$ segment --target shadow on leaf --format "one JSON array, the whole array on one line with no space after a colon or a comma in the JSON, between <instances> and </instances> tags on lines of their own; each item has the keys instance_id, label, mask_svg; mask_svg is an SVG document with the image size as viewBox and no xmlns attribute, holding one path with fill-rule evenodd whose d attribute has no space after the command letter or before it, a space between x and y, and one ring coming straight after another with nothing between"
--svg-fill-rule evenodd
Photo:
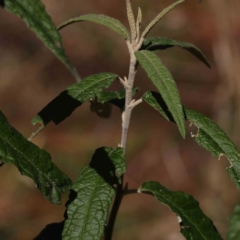
<instances>
[{"instance_id":1,"label":"shadow on leaf","mask_svg":"<svg viewBox=\"0 0 240 240\"><path fill-rule=\"evenodd\" d=\"M112 110L111 108L111 104L109 102L103 103L104 104L98 102L95 97L95 99L92 101L91 102L90 109L91 111L96 113L99 117L105 118L109 118L111 114Z\"/></svg>"},{"instance_id":2,"label":"shadow on leaf","mask_svg":"<svg viewBox=\"0 0 240 240\"><path fill-rule=\"evenodd\" d=\"M118 109L119 107L122 112L124 110L125 102L125 98L123 99L114 99L109 101L110 103L118 107Z\"/></svg>"},{"instance_id":3,"label":"shadow on leaf","mask_svg":"<svg viewBox=\"0 0 240 240\"><path fill-rule=\"evenodd\" d=\"M162 97L160 93L152 91L151 92L152 96L153 96L159 105L166 115L169 121L171 121L175 123L175 121L165 102ZM186 114L184 109L183 107L184 118L187 119Z\"/></svg>"},{"instance_id":4,"label":"shadow on leaf","mask_svg":"<svg viewBox=\"0 0 240 240\"><path fill-rule=\"evenodd\" d=\"M45 127L49 122L53 121L56 124L58 124L71 115L74 110L78 107L82 105L82 103L72 97L68 94L67 90L65 90L58 96L54 99L36 115L41 118Z\"/></svg>"},{"instance_id":5,"label":"shadow on leaf","mask_svg":"<svg viewBox=\"0 0 240 240\"><path fill-rule=\"evenodd\" d=\"M108 155L108 153L103 146L102 148L98 148L95 152L92 158L89 166L97 171L98 174L108 183L112 186L115 184L118 184L118 179L115 175L115 167Z\"/></svg>"},{"instance_id":6,"label":"shadow on leaf","mask_svg":"<svg viewBox=\"0 0 240 240\"><path fill-rule=\"evenodd\" d=\"M62 233L64 225L64 221L57 223L53 223L46 225L46 226L34 240L62 240Z\"/></svg>"}]
</instances>

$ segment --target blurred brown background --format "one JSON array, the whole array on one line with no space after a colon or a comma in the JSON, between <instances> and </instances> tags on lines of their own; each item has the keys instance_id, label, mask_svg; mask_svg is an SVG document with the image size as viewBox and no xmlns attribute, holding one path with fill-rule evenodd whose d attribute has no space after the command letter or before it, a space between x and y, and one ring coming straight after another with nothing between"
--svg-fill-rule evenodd
<instances>
[{"instance_id":1,"label":"blurred brown background","mask_svg":"<svg viewBox=\"0 0 240 240\"><path fill-rule=\"evenodd\" d=\"M203 0L201 4L194 0L188 0L166 16L149 35L154 36L166 36L174 39L191 42L201 48L210 61L213 69L207 68L187 52L176 47L159 53L163 62L171 71L177 83L183 104L199 111L210 117L222 127L237 146L240 147L239 125L240 113L240 78L240 46L239 42L240 32L240 3L236 0ZM172 190L184 191L194 196L207 216L211 218L223 237L225 237L230 216L234 207L240 200L238 192L229 178L225 169L230 164L223 158L219 161L197 145L191 137L189 126L186 140L182 139L175 125L164 120L160 115L145 104L141 104L133 112L127 152L127 173L125 178L131 188L138 188L143 181L155 180ZM67 70L24 24L20 19L0 9L0 108L14 127L27 137L37 128L32 126L30 121L47 103L74 82L72 75ZM51 153L53 161L74 181L82 167L88 164L95 149L102 146L117 146L120 140L121 130L121 115L119 109L112 107L112 116L108 119L100 118L88 109L90 104L86 103L75 111L72 115L59 125L50 124L32 141ZM62 221L68 193L64 194L61 206L53 206L42 197L32 181L20 175L14 166L4 165L0 170L0 240L29 240L34 238L46 224ZM90 23L85 22L72 25L61 31L67 54L82 77L106 71L117 73L122 77L127 75L129 56L123 39L106 28ZM165 206L158 203L153 197L137 194L125 196L116 223L113 240L182 240L176 216ZM102 13L119 19L126 25L125 0L70 0L42 0L56 25L72 17L90 13ZM143 28L164 7L174 2L167 0L132 0L135 12L140 5L143 11ZM139 68L135 85L140 87L138 98L148 89L155 90L143 71ZM117 83L112 87L116 89L121 86Z\"/></svg>"}]
</instances>

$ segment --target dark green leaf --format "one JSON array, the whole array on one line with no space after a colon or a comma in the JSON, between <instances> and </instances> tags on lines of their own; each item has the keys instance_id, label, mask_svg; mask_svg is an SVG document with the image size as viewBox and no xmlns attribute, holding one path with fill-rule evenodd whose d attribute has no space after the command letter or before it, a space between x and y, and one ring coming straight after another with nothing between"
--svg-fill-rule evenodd
<instances>
[{"instance_id":1,"label":"dark green leaf","mask_svg":"<svg viewBox=\"0 0 240 240\"><path fill-rule=\"evenodd\" d=\"M25 21L28 26L43 42L70 70L78 81L80 81L79 75L75 69L71 64L67 58L63 49L61 37L58 32L49 15L46 13L44 5L42 4L40 0L5 0L4 5L5 9L14 14L15 14Z\"/></svg>"},{"instance_id":2,"label":"dark green leaf","mask_svg":"<svg viewBox=\"0 0 240 240\"><path fill-rule=\"evenodd\" d=\"M145 92L142 98L142 99L156 110L161 114L169 121L171 121L175 122L170 112L169 111L167 106L162 97L159 93L152 91L147 91L149 92Z\"/></svg>"},{"instance_id":3,"label":"dark green leaf","mask_svg":"<svg viewBox=\"0 0 240 240\"><path fill-rule=\"evenodd\" d=\"M91 14L87 14L89 15L84 15L79 17L73 18L61 24L58 28L59 30L67 26L68 25L76 22L87 21L93 22L107 27L124 37L125 39L129 39L129 35L128 32L123 24L118 20L114 18L109 17L105 15Z\"/></svg>"},{"instance_id":4,"label":"dark green leaf","mask_svg":"<svg viewBox=\"0 0 240 240\"><path fill-rule=\"evenodd\" d=\"M183 236L188 240L222 240L222 238L215 227L212 222L202 211L199 206L199 203L190 195L186 194L182 192L174 192L167 189L157 182L146 182L141 185L140 192L150 192L155 195L158 201L168 206L177 216Z\"/></svg>"},{"instance_id":5,"label":"dark green leaf","mask_svg":"<svg viewBox=\"0 0 240 240\"><path fill-rule=\"evenodd\" d=\"M197 134L192 134L192 135L198 144L203 147L207 150L212 153L213 156L219 159L222 155L226 156L230 163L230 167L227 168L228 173L238 189L240 190L240 158L239 153L236 147L227 136L225 132L217 125L213 121L202 114L184 107L184 112L188 120L198 128ZM145 101L160 113L168 120L173 121L173 118L167 107L160 94L155 92L146 92L143 97L144 102Z\"/></svg>"},{"instance_id":6,"label":"dark green leaf","mask_svg":"<svg viewBox=\"0 0 240 240\"><path fill-rule=\"evenodd\" d=\"M119 147L115 149L109 147L105 147L105 151L107 152L109 157L114 165L115 169L115 173L119 180L120 182L121 178L120 178L126 171L126 165L125 160L124 149L120 147Z\"/></svg>"},{"instance_id":7,"label":"dark green leaf","mask_svg":"<svg viewBox=\"0 0 240 240\"><path fill-rule=\"evenodd\" d=\"M102 237L107 219L110 205L111 205L112 199L115 193L114 189L107 183L104 180L95 170L89 167L85 167L81 172L78 178L71 189L76 193L76 198L68 205L67 210L67 217L62 235L62 240L98 240Z\"/></svg>"},{"instance_id":8,"label":"dark green leaf","mask_svg":"<svg viewBox=\"0 0 240 240\"><path fill-rule=\"evenodd\" d=\"M122 90L111 92L112 91L103 92L103 91L97 94L97 98L98 102L103 103L116 99L125 99L125 89L122 89ZM134 96L138 89L136 86L133 90L133 96Z\"/></svg>"},{"instance_id":9,"label":"dark green leaf","mask_svg":"<svg viewBox=\"0 0 240 240\"><path fill-rule=\"evenodd\" d=\"M145 37L156 24L169 12L173 9L179 4L185 1L186 0L179 0L173 3L169 6L164 9L153 19L145 29L142 34L142 37L145 38Z\"/></svg>"},{"instance_id":10,"label":"dark green leaf","mask_svg":"<svg viewBox=\"0 0 240 240\"><path fill-rule=\"evenodd\" d=\"M119 183L121 179L122 174L124 174L126 170L125 159L123 148L117 147L119 148L114 149L110 147L101 147L96 150L92 158L89 166L96 170L99 175L108 183L113 186L114 185Z\"/></svg>"},{"instance_id":11,"label":"dark green leaf","mask_svg":"<svg viewBox=\"0 0 240 240\"><path fill-rule=\"evenodd\" d=\"M24 138L20 133L10 126L2 112L0 112L0 157L3 162L12 164L17 167L21 174L29 177L33 179L39 189L44 197L48 200L55 204L60 204L61 194L67 190L71 187L71 180L56 167L51 161L51 156L45 151L40 149L35 145Z\"/></svg>"},{"instance_id":12,"label":"dark green leaf","mask_svg":"<svg viewBox=\"0 0 240 240\"><path fill-rule=\"evenodd\" d=\"M148 77L150 78L161 94L178 127L181 134L185 139L185 130L184 115L178 91L174 80L171 74L168 70L162 63L156 54L147 50L139 52L135 52L135 56L136 56L141 65L147 73Z\"/></svg>"},{"instance_id":13,"label":"dark green leaf","mask_svg":"<svg viewBox=\"0 0 240 240\"><path fill-rule=\"evenodd\" d=\"M215 157L219 158L223 155L225 155L230 163L230 167L228 168L228 172L230 176L238 188L240 189L240 160L239 153L236 147L228 137L224 131L210 119L202 114L192 110L185 108L185 112L188 120L198 128L198 132L194 135L192 135L198 144L203 147L207 150L211 152Z\"/></svg>"},{"instance_id":14,"label":"dark green leaf","mask_svg":"<svg viewBox=\"0 0 240 240\"><path fill-rule=\"evenodd\" d=\"M40 128L41 129L45 126L51 121L53 121L57 124L64 120L67 117L79 106L83 103L95 97L96 94L102 91L103 88L109 87L112 82L116 79L117 75L112 73L102 73L98 74L92 75L82 79L81 83L76 83L68 88L64 91L57 97L50 102L45 108L40 111L36 117L32 121L33 126L38 123L42 125Z\"/></svg>"},{"instance_id":15,"label":"dark green leaf","mask_svg":"<svg viewBox=\"0 0 240 240\"><path fill-rule=\"evenodd\" d=\"M198 48L194 45L187 42L185 42L179 41L164 37L154 37L145 39L143 44L142 49L143 50L155 51L162 50L176 46L180 47L188 51L196 57L210 68L211 67L207 59L200 49Z\"/></svg>"},{"instance_id":16,"label":"dark green leaf","mask_svg":"<svg viewBox=\"0 0 240 240\"><path fill-rule=\"evenodd\" d=\"M228 231L226 240L235 240L240 239L240 226L239 228L240 224L240 205L237 205L235 208L233 215L231 217L230 221L230 225Z\"/></svg>"}]
</instances>

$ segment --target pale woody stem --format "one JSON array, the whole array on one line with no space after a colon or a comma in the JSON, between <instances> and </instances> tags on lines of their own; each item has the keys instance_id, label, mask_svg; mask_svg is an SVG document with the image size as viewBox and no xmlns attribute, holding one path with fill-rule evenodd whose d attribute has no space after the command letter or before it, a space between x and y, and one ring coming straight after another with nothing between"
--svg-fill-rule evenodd
<instances>
[{"instance_id":1,"label":"pale woody stem","mask_svg":"<svg viewBox=\"0 0 240 240\"><path fill-rule=\"evenodd\" d=\"M132 93L134 81L136 73L136 67L137 61L135 56L132 50L129 45L130 55L130 65L128 79L128 88L126 88L126 92L125 105L124 114L122 122L122 130L121 147L123 147L125 152L126 152L126 147L128 132L130 122L132 107L131 109L130 104L132 100Z\"/></svg>"}]
</instances>

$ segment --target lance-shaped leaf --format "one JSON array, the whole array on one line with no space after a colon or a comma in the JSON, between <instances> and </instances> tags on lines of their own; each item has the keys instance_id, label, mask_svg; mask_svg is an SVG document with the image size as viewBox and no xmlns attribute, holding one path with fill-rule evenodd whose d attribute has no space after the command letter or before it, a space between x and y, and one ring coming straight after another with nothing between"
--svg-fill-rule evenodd
<instances>
[{"instance_id":1,"label":"lance-shaped leaf","mask_svg":"<svg viewBox=\"0 0 240 240\"><path fill-rule=\"evenodd\" d=\"M192 135L198 144L203 147L207 150L211 152L215 157L219 158L224 154L230 162L230 167L228 168L228 172L230 176L238 188L240 189L240 160L239 153L236 147L233 143L227 136L225 132L216 124L210 119L202 114L192 110L185 108L185 112L188 120L198 128L198 132L194 135Z\"/></svg>"},{"instance_id":2,"label":"lance-shaped leaf","mask_svg":"<svg viewBox=\"0 0 240 240\"><path fill-rule=\"evenodd\" d=\"M51 156L46 151L42 150L38 147L32 143L26 140L20 133L10 126L2 112L0 112L0 159L5 163L9 163L15 165L18 169L21 174L29 177L33 179L39 189L44 197L48 200L55 204L60 204L61 194L67 190L71 187L71 180L56 167L51 161Z\"/></svg>"},{"instance_id":3,"label":"lance-shaped leaf","mask_svg":"<svg viewBox=\"0 0 240 240\"><path fill-rule=\"evenodd\" d=\"M78 107L83 103L95 97L96 94L102 91L102 89L109 87L112 82L116 79L117 75L112 73L101 73L99 74L92 75L85 78L80 82L70 86L58 96L49 103L46 107L42 109L32 121L33 126L38 123L42 125L37 132L36 132L30 137L34 136L51 121L53 121L56 125L62 121L67 117Z\"/></svg>"},{"instance_id":4,"label":"lance-shaped leaf","mask_svg":"<svg viewBox=\"0 0 240 240\"><path fill-rule=\"evenodd\" d=\"M234 210L234 212L232 216L231 215L230 224L228 231L226 240L235 240L240 239L240 226L239 228L240 224L240 205L237 205Z\"/></svg>"},{"instance_id":5,"label":"lance-shaped leaf","mask_svg":"<svg viewBox=\"0 0 240 240\"><path fill-rule=\"evenodd\" d=\"M156 54L147 50L143 50L145 51L135 52L135 55L143 68L146 72L148 76L161 94L178 127L183 137L185 137L185 131L184 114L176 84L171 74L168 70L162 63Z\"/></svg>"},{"instance_id":6,"label":"lance-shaped leaf","mask_svg":"<svg viewBox=\"0 0 240 240\"><path fill-rule=\"evenodd\" d=\"M105 182L103 178L93 169L89 167L85 167L80 173L79 177L74 184L72 188L76 196L74 200L67 206L67 218L65 221L64 229L62 235L62 240L98 240L102 237L104 230L105 225L107 220L109 208L111 204L115 192L111 185Z\"/></svg>"},{"instance_id":7,"label":"lance-shaped leaf","mask_svg":"<svg viewBox=\"0 0 240 240\"><path fill-rule=\"evenodd\" d=\"M139 190L141 192L149 192L153 194L157 199L157 200L166 205L176 214L180 225L181 231L184 237L188 240L208 240L212 239L217 240L222 240L222 238L215 227L212 222L202 211L199 206L199 203L190 195L186 194L182 192L177 192L171 191L167 189L157 182L150 182L144 182Z\"/></svg>"},{"instance_id":8,"label":"lance-shaped leaf","mask_svg":"<svg viewBox=\"0 0 240 240\"><path fill-rule=\"evenodd\" d=\"M109 17L105 15L92 14L89 14L74 18L73 18L61 24L58 28L59 30L65 27L70 24L83 21L88 21L96 23L107 27L124 37L125 39L129 39L129 35L128 32L123 24L118 20L114 18Z\"/></svg>"},{"instance_id":9,"label":"lance-shaped leaf","mask_svg":"<svg viewBox=\"0 0 240 240\"><path fill-rule=\"evenodd\" d=\"M203 147L207 150L212 153L212 155L219 159L221 156L225 155L230 163L230 167L226 169L228 173L238 189L240 190L240 157L237 148L227 136L225 132L216 124L213 121L202 114L184 107L185 118L187 119L198 128L197 134L192 134L192 135L198 144ZM174 120L164 101L159 93L155 92L146 92L143 96L143 100L146 102L164 116L166 119L174 122Z\"/></svg>"},{"instance_id":10,"label":"lance-shaped leaf","mask_svg":"<svg viewBox=\"0 0 240 240\"><path fill-rule=\"evenodd\" d=\"M154 51L163 50L173 47L178 46L176 47L180 47L188 51L196 57L210 68L211 67L207 59L200 49L198 48L194 45L187 42L185 42L179 41L164 37L151 37L153 38L149 38L145 39L141 49L144 50Z\"/></svg>"},{"instance_id":11,"label":"lance-shaped leaf","mask_svg":"<svg viewBox=\"0 0 240 240\"><path fill-rule=\"evenodd\" d=\"M10 12L17 15L23 20L24 20L27 25L42 41L61 61L68 67L78 81L80 81L80 77L75 69L67 58L64 49L63 49L61 37L56 28L50 17L45 10L44 6L40 0L4 0L4 8Z\"/></svg>"},{"instance_id":12,"label":"lance-shaped leaf","mask_svg":"<svg viewBox=\"0 0 240 240\"><path fill-rule=\"evenodd\" d=\"M127 15L128 19L131 32L131 36L132 42L136 39L137 35L136 26L135 19L132 8L130 0L126 0L127 11Z\"/></svg>"},{"instance_id":13,"label":"lance-shaped leaf","mask_svg":"<svg viewBox=\"0 0 240 240\"><path fill-rule=\"evenodd\" d=\"M170 11L174 8L179 4L185 1L186 0L179 0L175 2L166 8L157 15L149 24L145 29L142 34L142 38L146 38L145 37L156 24Z\"/></svg>"}]
</instances>

